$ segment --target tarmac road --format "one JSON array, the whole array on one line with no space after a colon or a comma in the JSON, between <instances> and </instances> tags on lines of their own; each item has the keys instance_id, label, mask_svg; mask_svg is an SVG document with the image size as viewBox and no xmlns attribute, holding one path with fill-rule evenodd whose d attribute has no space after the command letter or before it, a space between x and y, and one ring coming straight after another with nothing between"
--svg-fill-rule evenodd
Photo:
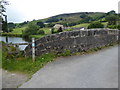
<instances>
[{"instance_id":1,"label":"tarmac road","mask_svg":"<svg viewBox=\"0 0 120 90\"><path fill-rule=\"evenodd\" d=\"M48 64L43 68L33 75L33 77L27 82L23 84L20 88L117 88L118 86L118 46L113 46L115 47L111 47L104 50L99 51L93 54L84 55L80 56L80 55L68 57L63 57L59 58L53 62L52 62Z\"/></svg>"}]
</instances>

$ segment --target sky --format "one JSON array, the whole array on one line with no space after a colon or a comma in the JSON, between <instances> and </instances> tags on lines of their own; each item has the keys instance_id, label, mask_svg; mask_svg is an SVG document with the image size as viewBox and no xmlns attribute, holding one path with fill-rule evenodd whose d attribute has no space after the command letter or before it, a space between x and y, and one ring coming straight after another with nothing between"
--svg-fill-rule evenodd
<instances>
[{"instance_id":1,"label":"sky","mask_svg":"<svg viewBox=\"0 0 120 90\"><path fill-rule=\"evenodd\" d=\"M112 10L116 10L114 11L118 12L118 3L120 0L6 0L9 1L9 5L6 6L7 9L6 13L8 16L8 22L20 23L21 22L34 20L34 19L36 20L45 18L56 15L66 13L84 12L108 12Z\"/></svg>"}]
</instances>

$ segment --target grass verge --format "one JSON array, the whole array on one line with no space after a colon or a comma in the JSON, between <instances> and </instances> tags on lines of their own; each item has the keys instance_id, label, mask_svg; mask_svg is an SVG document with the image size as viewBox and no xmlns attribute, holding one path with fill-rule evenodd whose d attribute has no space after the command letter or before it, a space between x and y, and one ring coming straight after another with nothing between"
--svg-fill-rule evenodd
<instances>
[{"instance_id":1,"label":"grass verge","mask_svg":"<svg viewBox=\"0 0 120 90\"><path fill-rule=\"evenodd\" d=\"M26 58L22 56L11 58L10 59L11 55L8 59L6 56L8 56L6 52L3 52L2 63L2 68L9 71L14 72L20 72L26 74L30 76L40 69L41 68L46 64L49 62L53 61L55 57L56 56L52 53L41 55L43 56L36 57L36 61L34 63L31 58L32 57L28 57Z\"/></svg>"},{"instance_id":2,"label":"grass verge","mask_svg":"<svg viewBox=\"0 0 120 90\"><path fill-rule=\"evenodd\" d=\"M54 60L56 60L54 59L61 56L65 56L80 55L93 53L95 52L105 48L108 47L115 45L117 45L117 43L113 43L115 44L111 44L101 47L99 47L87 50L88 51L83 51L71 54L69 50L66 50L62 53L58 55L57 53L57 55L54 53L42 54L44 55L38 56L36 57L36 61L34 62L33 63L31 57L27 57L25 58L24 56L20 55L15 55L17 54L13 55L14 54L11 55L7 53L7 48L4 44L2 50L2 68L9 71L20 72L24 73L30 76L32 75L37 71L48 63ZM12 46L11 48L14 50Z\"/></svg>"}]
</instances>

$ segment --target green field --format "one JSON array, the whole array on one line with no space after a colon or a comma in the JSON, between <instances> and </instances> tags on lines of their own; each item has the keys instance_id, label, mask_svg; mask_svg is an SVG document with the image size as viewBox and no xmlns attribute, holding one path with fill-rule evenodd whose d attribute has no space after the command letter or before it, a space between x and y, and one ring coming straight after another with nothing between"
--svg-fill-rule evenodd
<instances>
[{"instance_id":1,"label":"green field","mask_svg":"<svg viewBox=\"0 0 120 90\"><path fill-rule=\"evenodd\" d=\"M12 29L14 30L10 33L18 34L22 34L22 30L23 31L28 27L20 27L22 28L18 28Z\"/></svg>"},{"instance_id":2,"label":"green field","mask_svg":"<svg viewBox=\"0 0 120 90\"><path fill-rule=\"evenodd\" d=\"M41 31L42 29L45 33L46 34L51 34L50 28L41 28Z\"/></svg>"},{"instance_id":3,"label":"green field","mask_svg":"<svg viewBox=\"0 0 120 90\"><path fill-rule=\"evenodd\" d=\"M82 24L79 24L72 27L77 27L75 28L79 27L83 27L87 28L89 24L90 23L86 23Z\"/></svg>"},{"instance_id":4,"label":"green field","mask_svg":"<svg viewBox=\"0 0 120 90\"><path fill-rule=\"evenodd\" d=\"M28 27L26 26L22 27L13 29L13 31L7 34L8 33L3 33L3 35L7 35L6 34L9 36L22 36L22 32ZM50 29L52 28L40 28L40 30L43 30L45 32L45 35L34 35L30 35L30 38L34 37L35 38L40 38L45 36L46 35L47 35L51 34L51 30ZM82 23L84 24L79 24L71 27L77 28L79 27L83 27L87 28L90 23ZM101 23L104 24L104 25L106 28L108 23L106 22ZM71 31L73 29L65 29L67 30L63 30L66 31ZM56 32L57 32L57 30L53 30Z\"/></svg>"},{"instance_id":5,"label":"green field","mask_svg":"<svg viewBox=\"0 0 120 90\"><path fill-rule=\"evenodd\" d=\"M44 35L30 35L30 38L40 38L46 36Z\"/></svg>"},{"instance_id":6,"label":"green field","mask_svg":"<svg viewBox=\"0 0 120 90\"><path fill-rule=\"evenodd\" d=\"M72 27L76 28L79 27L83 27L87 28L90 23L82 23L84 24L79 24ZM103 22L102 24L106 27L108 23L109 22Z\"/></svg>"}]
</instances>

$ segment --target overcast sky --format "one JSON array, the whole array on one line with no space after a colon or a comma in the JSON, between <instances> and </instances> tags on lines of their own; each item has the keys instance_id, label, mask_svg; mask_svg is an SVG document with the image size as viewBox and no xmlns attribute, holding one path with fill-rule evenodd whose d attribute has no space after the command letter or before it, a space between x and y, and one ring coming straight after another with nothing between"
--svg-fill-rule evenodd
<instances>
[{"instance_id":1,"label":"overcast sky","mask_svg":"<svg viewBox=\"0 0 120 90\"><path fill-rule=\"evenodd\" d=\"M112 10L116 10L114 11L118 12L118 4L119 0L6 0L9 1L10 5L6 6L7 8L7 12L6 12L8 16L8 21L11 22L19 22L28 21L26 20L30 21L34 19L41 19L45 18L59 14L67 13L82 12L107 12Z\"/></svg>"}]
</instances>

